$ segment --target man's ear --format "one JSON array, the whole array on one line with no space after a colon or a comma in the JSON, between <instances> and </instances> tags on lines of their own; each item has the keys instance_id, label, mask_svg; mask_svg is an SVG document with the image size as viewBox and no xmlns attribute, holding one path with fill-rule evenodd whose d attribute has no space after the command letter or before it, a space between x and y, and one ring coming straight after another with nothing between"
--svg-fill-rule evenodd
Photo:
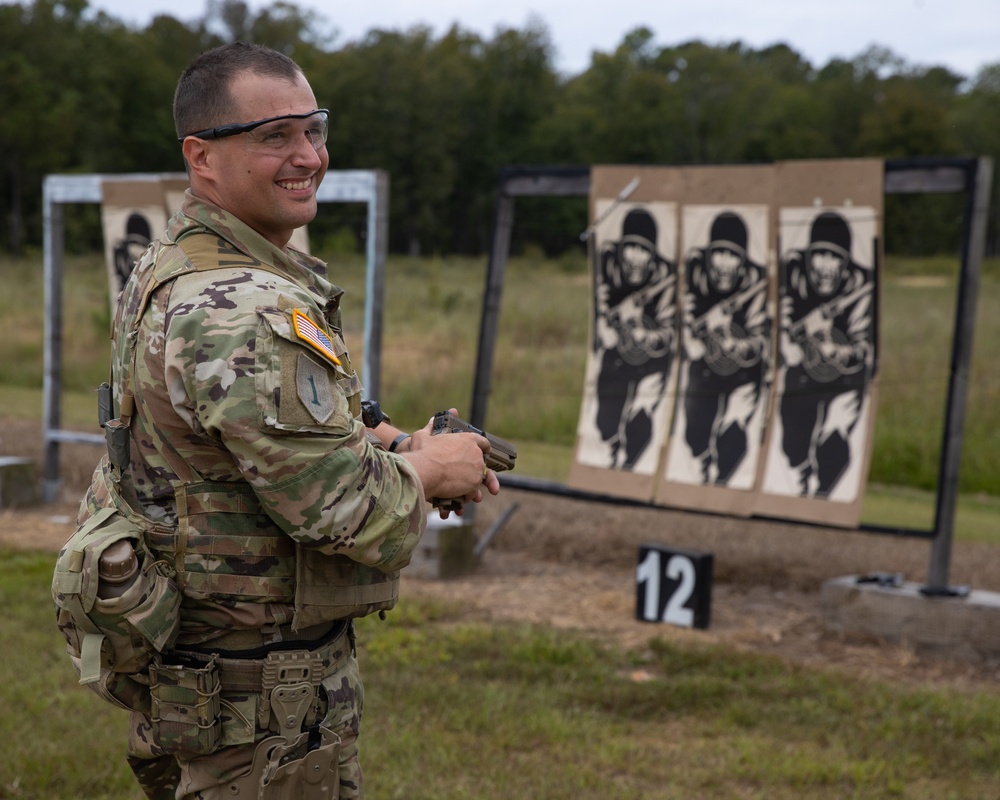
<instances>
[{"instance_id":1,"label":"man's ear","mask_svg":"<svg viewBox=\"0 0 1000 800\"><path fill-rule=\"evenodd\" d=\"M182 143L182 153L192 176L209 177L213 166L212 152L210 143L189 135Z\"/></svg>"}]
</instances>

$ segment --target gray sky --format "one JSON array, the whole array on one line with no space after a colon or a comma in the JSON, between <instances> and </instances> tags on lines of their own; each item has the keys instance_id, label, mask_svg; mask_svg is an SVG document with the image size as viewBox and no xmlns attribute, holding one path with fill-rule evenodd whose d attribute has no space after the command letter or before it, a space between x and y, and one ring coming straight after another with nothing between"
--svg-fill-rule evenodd
<instances>
[{"instance_id":1,"label":"gray sky","mask_svg":"<svg viewBox=\"0 0 1000 800\"><path fill-rule=\"evenodd\" d=\"M712 45L740 40L756 49L783 41L818 67L834 57L853 58L873 44L886 47L912 65L943 65L969 78L983 65L1000 62L1000 0L780 0L610 0L601 3L594 0L466 0L459 2L440 0L352 0L291 0L297 7L321 14L338 36L331 41L334 47L359 39L374 28L401 30L421 23L440 35L454 23L490 39L498 26L522 28L534 17L546 23L556 49L556 68L571 75L587 69L592 51L612 51L627 32L641 25L651 28L657 45L673 45L696 38ZM144 25L157 13L166 13L185 21L205 14L205 0L91 0L91 6L129 23ZM272 5L264 0L247 0L252 10Z\"/></svg>"}]
</instances>

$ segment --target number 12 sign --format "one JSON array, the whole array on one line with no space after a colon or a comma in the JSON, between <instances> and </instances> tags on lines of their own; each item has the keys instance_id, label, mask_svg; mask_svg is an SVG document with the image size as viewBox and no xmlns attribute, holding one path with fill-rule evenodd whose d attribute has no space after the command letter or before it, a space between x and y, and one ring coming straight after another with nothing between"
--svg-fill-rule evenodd
<instances>
[{"instance_id":1,"label":"number 12 sign","mask_svg":"<svg viewBox=\"0 0 1000 800\"><path fill-rule=\"evenodd\" d=\"M639 549L636 573L636 619L650 622L666 622L682 627L708 629L710 620L713 554L643 544Z\"/></svg>"}]
</instances>

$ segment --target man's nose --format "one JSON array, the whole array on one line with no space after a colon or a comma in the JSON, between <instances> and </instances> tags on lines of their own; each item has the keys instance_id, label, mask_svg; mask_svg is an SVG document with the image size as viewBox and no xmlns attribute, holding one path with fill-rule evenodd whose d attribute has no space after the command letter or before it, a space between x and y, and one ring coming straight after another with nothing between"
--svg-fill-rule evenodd
<instances>
[{"instance_id":1,"label":"man's nose","mask_svg":"<svg viewBox=\"0 0 1000 800\"><path fill-rule=\"evenodd\" d=\"M308 135L304 133L298 138L296 147L291 157L294 163L298 165L309 166L313 168L319 167L322 163L322 159L319 151L313 145L312 141Z\"/></svg>"}]
</instances>

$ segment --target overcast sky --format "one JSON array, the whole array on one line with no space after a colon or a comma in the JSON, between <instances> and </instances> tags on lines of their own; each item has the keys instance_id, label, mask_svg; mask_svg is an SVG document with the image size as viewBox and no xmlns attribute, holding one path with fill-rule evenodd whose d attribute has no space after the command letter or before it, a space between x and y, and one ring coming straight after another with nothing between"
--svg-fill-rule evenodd
<instances>
[{"instance_id":1,"label":"overcast sky","mask_svg":"<svg viewBox=\"0 0 1000 800\"><path fill-rule=\"evenodd\" d=\"M755 48L785 42L817 67L836 57L853 58L873 44L886 47L912 65L942 65L971 78L981 66L1000 62L1000 0L757 0L570 0L419 0L351 0L290 0L295 6L320 14L338 35L330 42L334 48L359 39L373 28L403 30L417 24L428 25L440 36L454 23L489 40L499 26L521 29L534 17L545 23L556 49L556 67L567 75L586 70L593 51L611 52L631 29L644 25L654 32L656 45L674 45L696 38L713 45L739 40ZM185 21L204 15L206 0L91 0L91 6L127 23L145 26L155 14L166 13ZM265 0L247 0L253 10L273 5Z\"/></svg>"}]
</instances>

